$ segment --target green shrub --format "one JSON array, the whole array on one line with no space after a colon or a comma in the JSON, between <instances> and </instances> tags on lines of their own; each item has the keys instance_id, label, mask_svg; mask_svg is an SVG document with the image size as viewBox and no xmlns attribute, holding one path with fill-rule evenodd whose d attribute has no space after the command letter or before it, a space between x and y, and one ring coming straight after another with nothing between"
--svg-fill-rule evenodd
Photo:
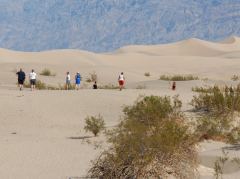
<instances>
[{"instance_id":1,"label":"green shrub","mask_svg":"<svg viewBox=\"0 0 240 179\"><path fill-rule=\"evenodd\" d=\"M91 132L95 135L93 136L97 136L99 132L100 132L105 129L105 123L102 116L98 115L99 116L91 116L86 118L85 121L86 124L84 128L86 132Z\"/></svg>"},{"instance_id":2,"label":"green shrub","mask_svg":"<svg viewBox=\"0 0 240 179\"><path fill-rule=\"evenodd\" d=\"M239 86L235 88L226 86L223 92L219 87L215 86L212 88L208 88L199 90L199 94L194 96L192 102L191 101L192 107L193 105L196 110L203 110L211 114L217 115L221 114L231 114L235 112L240 112L240 86Z\"/></svg>"},{"instance_id":3,"label":"green shrub","mask_svg":"<svg viewBox=\"0 0 240 179\"><path fill-rule=\"evenodd\" d=\"M198 80L200 79L196 76L190 75L174 75L170 76L172 75L166 76L168 75L162 75L161 77L160 75L160 80L171 81L187 81L194 80Z\"/></svg>"},{"instance_id":4,"label":"green shrub","mask_svg":"<svg viewBox=\"0 0 240 179\"><path fill-rule=\"evenodd\" d=\"M40 75L45 76L56 76L56 74L51 72L51 70L46 68L44 69L43 69L41 73L40 74Z\"/></svg>"},{"instance_id":5,"label":"green shrub","mask_svg":"<svg viewBox=\"0 0 240 179\"><path fill-rule=\"evenodd\" d=\"M191 132L190 127L186 122L181 112L181 102L176 96L173 100L169 97L148 96L137 100L134 105L125 107L123 111L124 115L123 120L115 129L108 131L108 141L112 144L110 148L102 153L98 159L94 162L92 167L89 171L89 177L98 178L166 178L169 174L174 176L177 178L193 178L194 173L197 166L197 154L195 146L197 141Z\"/></svg>"},{"instance_id":6,"label":"green shrub","mask_svg":"<svg viewBox=\"0 0 240 179\"><path fill-rule=\"evenodd\" d=\"M144 76L149 77L151 76L150 73L151 72L146 72L145 71Z\"/></svg>"}]
</instances>

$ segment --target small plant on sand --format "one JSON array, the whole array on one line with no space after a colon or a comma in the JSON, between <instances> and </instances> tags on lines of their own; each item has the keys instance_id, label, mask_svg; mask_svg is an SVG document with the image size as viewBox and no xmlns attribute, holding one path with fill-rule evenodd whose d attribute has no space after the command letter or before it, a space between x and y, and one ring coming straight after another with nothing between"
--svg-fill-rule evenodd
<instances>
[{"instance_id":1,"label":"small plant on sand","mask_svg":"<svg viewBox=\"0 0 240 179\"><path fill-rule=\"evenodd\" d=\"M66 84L63 85L59 84L57 88L59 90L67 90L67 88ZM75 90L76 89L74 84L70 83L72 84L69 84L68 89L69 90Z\"/></svg>"},{"instance_id":2,"label":"small plant on sand","mask_svg":"<svg viewBox=\"0 0 240 179\"><path fill-rule=\"evenodd\" d=\"M219 87L215 86L214 87L205 89L198 89L198 94L193 97L191 104L194 108L195 112L199 115L197 131L201 137L199 138L222 140L226 142L230 142L234 143L240 140L240 128L237 124L236 120L238 115L240 111L240 85L235 88L226 86L223 92Z\"/></svg>"},{"instance_id":3,"label":"small plant on sand","mask_svg":"<svg viewBox=\"0 0 240 179\"><path fill-rule=\"evenodd\" d=\"M231 78L232 81L238 81L239 80L239 76L235 75L234 74Z\"/></svg>"},{"instance_id":4,"label":"small plant on sand","mask_svg":"<svg viewBox=\"0 0 240 179\"><path fill-rule=\"evenodd\" d=\"M171 81L187 81L194 80L198 80L200 79L196 76L190 75L171 75L173 76L169 75L161 75L160 78L160 80Z\"/></svg>"},{"instance_id":5,"label":"small plant on sand","mask_svg":"<svg viewBox=\"0 0 240 179\"><path fill-rule=\"evenodd\" d=\"M223 150L222 149L223 155L224 156L219 157L214 163L214 167L215 175L216 179L220 179L220 178L222 179L223 171L225 165L228 160L229 160L228 153Z\"/></svg>"},{"instance_id":6,"label":"small plant on sand","mask_svg":"<svg viewBox=\"0 0 240 179\"><path fill-rule=\"evenodd\" d=\"M148 96L139 98L134 105L125 107L123 111L124 113L123 119L117 127L107 132L108 140L112 147L102 153L99 158L94 161L92 166L88 173L89 177L98 178L104 178L108 179L113 178L119 179L124 178L167 178L167 176L175 176L175 178L182 178L186 179L190 178L194 178L195 172L197 165L197 154L195 146L196 142L195 138L192 134L189 126L186 122L180 110L182 103L176 96L173 100L169 97Z\"/></svg>"},{"instance_id":7,"label":"small plant on sand","mask_svg":"<svg viewBox=\"0 0 240 179\"><path fill-rule=\"evenodd\" d=\"M41 73L40 74L40 75L45 76L56 76L56 74L50 71L52 70L46 68L44 69L43 69Z\"/></svg>"},{"instance_id":8,"label":"small plant on sand","mask_svg":"<svg viewBox=\"0 0 240 179\"><path fill-rule=\"evenodd\" d=\"M151 76L150 73L151 72L146 72L145 71L144 76L149 77Z\"/></svg>"},{"instance_id":9,"label":"small plant on sand","mask_svg":"<svg viewBox=\"0 0 240 179\"><path fill-rule=\"evenodd\" d=\"M101 86L97 87L100 89L119 89L119 86L117 86L112 84L109 84Z\"/></svg>"},{"instance_id":10,"label":"small plant on sand","mask_svg":"<svg viewBox=\"0 0 240 179\"><path fill-rule=\"evenodd\" d=\"M91 82L95 82L96 81L97 82L98 81L98 77L96 73L97 72L91 72L93 73L89 73L89 76L86 80L86 82L90 83Z\"/></svg>"},{"instance_id":11,"label":"small plant on sand","mask_svg":"<svg viewBox=\"0 0 240 179\"><path fill-rule=\"evenodd\" d=\"M85 122L86 124L84 128L86 132L91 132L95 135L93 136L97 136L101 131L105 129L105 123L102 116L100 115L96 116L92 116L85 118Z\"/></svg>"},{"instance_id":12,"label":"small plant on sand","mask_svg":"<svg viewBox=\"0 0 240 179\"><path fill-rule=\"evenodd\" d=\"M214 168L215 174L214 174L216 178L217 179L223 179L224 170L226 166L226 164L230 162L230 163L235 164L239 167L240 167L240 158L236 157L235 157L231 159L230 158L228 154L230 154L224 150L224 149L222 150L223 156L218 157L216 161L214 163Z\"/></svg>"}]
</instances>

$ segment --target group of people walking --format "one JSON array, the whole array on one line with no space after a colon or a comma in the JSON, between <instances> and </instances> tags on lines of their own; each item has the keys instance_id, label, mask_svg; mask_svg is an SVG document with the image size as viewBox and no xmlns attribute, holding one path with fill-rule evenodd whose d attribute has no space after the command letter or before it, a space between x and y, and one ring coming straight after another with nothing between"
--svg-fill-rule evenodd
<instances>
[{"instance_id":1,"label":"group of people walking","mask_svg":"<svg viewBox=\"0 0 240 179\"><path fill-rule=\"evenodd\" d=\"M24 83L26 78L25 72L21 69L16 73L18 77L18 84L20 88L21 91L23 88ZM36 85L36 79L37 75L33 69L32 70L29 74L29 78L32 92L34 89L35 91Z\"/></svg>"},{"instance_id":2,"label":"group of people walking","mask_svg":"<svg viewBox=\"0 0 240 179\"><path fill-rule=\"evenodd\" d=\"M25 79L26 81L26 75L22 68L15 74L18 76L18 83L20 90L22 90L24 85ZM29 74L29 78L32 92L33 91L34 91L36 87L37 74L35 72L33 68ZM82 79L80 74L78 71L75 76L75 89L79 90L80 89L81 79ZM125 78L124 76L122 71L118 78L120 92L124 87ZM71 77L70 72L67 72L66 75L66 90L72 89L71 88ZM93 89L98 89L97 82L95 81L93 85Z\"/></svg>"}]
</instances>

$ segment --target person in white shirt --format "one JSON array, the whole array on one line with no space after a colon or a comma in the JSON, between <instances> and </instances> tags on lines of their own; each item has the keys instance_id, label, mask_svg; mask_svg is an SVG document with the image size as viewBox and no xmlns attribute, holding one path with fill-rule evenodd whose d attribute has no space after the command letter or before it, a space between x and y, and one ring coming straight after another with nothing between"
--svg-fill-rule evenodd
<instances>
[{"instance_id":1,"label":"person in white shirt","mask_svg":"<svg viewBox=\"0 0 240 179\"><path fill-rule=\"evenodd\" d=\"M37 75L34 71L33 68L31 72L29 75L30 83L32 92L34 89L35 91L36 83L36 79Z\"/></svg>"},{"instance_id":2,"label":"person in white shirt","mask_svg":"<svg viewBox=\"0 0 240 179\"><path fill-rule=\"evenodd\" d=\"M119 85L120 92L124 87L125 79L125 78L123 74L123 72L120 73L122 74L120 74L118 79Z\"/></svg>"},{"instance_id":3,"label":"person in white shirt","mask_svg":"<svg viewBox=\"0 0 240 179\"><path fill-rule=\"evenodd\" d=\"M70 89L71 79L70 73L68 72L67 71L66 80L66 88L67 90Z\"/></svg>"}]
</instances>

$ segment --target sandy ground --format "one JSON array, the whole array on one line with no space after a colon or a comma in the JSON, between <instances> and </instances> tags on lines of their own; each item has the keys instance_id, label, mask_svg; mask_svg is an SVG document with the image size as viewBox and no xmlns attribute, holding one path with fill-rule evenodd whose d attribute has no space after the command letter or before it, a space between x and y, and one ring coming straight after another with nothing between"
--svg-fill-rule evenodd
<instances>
[{"instance_id":1,"label":"sandy ground","mask_svg":"<svg viewBox=\"0 0 240 179\"><path fill-rule=\"evenodd\" d=\"M70 50L65 50L35 53L14 52L0 48L0 158L0 178L9 179L17 178L22 179L67 179L85 176L91 162L101 150L90 144L86 141L102 143L105 139L101 135L97 138L93 138L91 134L84 131L84 118L89 115L95 115L100 114L104 117L107 127L111 128L119 122L122 111L124 105L132 105L139 95L166 95L173 96L179 94L183 102L183 110L186 111L192 108L189 104L193 95L190 88L197 86L215 84L223 85L233 83L230 79L235 74L240 76L240 38L232 37L220 43L207 42L196 39L192 39L168 45L144 46L131 46L122 48L113 53L103 54L96 54L84 51ZM81 73L84 82L91 72L97 72L100 85L112 84L117 85L118 74L123 71L127 80L126 89L122 91L114 90L91 90L91 84L83 82L81 91L39 91L31 92L28 88L20 92L16 86L16 70L22 67L27 74L33 68L39 74L45 67L50 69L57 75L53 77L46 77L38 75L38 78L48 84L56 85L65 83L65 71L70 71L72 78L77 71ZM213 169L215 159L222 155L222 147L229 151L231 157L240 155L239 146L230 146L220 143L208 141L202 143L199 149L201 164L199 168L201 178L213 178ZM198 81L178 82L176 91L170 91L169 82L158 80L159 76L164 74L191 74L201 77ZM226 167L224 178L239 178L240 174L239 168L230 163ZM145 77L144 72L149 72L151 76ZM143 85L146 89L135 89Z\"/></svg>"}]
</instances>

